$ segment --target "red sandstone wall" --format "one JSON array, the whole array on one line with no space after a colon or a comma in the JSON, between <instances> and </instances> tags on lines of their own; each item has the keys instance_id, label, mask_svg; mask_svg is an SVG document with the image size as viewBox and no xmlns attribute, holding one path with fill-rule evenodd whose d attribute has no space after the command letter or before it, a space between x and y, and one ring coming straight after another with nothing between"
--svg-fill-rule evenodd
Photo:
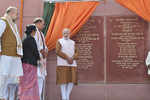
<instances>
[{"instance_id":1,"label":"red sandstone wall","mask_svg":"<svg viewBox=\"0 0 150 100\"><path fill-rule=\"evenodd\" d=\"M111 27L111 25L110 24L108 29L107 24L107 22L105 22L107 18L112 17L122 16L127 17L135 16L136 18L136 14L132 13L132 12L116 3L114 0L107 0L107 2L108 3L99 5L96 10L93 14L92 16L99 16L103 18L104 18L104 27L99 27L100 29L103 28L102 30L104 30L103 36L99 35L102 36L104 40L104 48L99 42L101 49L104 49L104 56L101 56L102 58L104 57L104 65L102 64L98 66L101 67L105 67L103 68L98 68L99 71L100 69L101 74L91 73L87 74L87 76L102 75L97 78L97 79L102 81L87 83L89 82L79 83L78 87L77 85L72 92L71 96L71 100L149 100L150 98L149 94L150 90L150 85L143 81L147 80L141 74L142 78L138 77L135 78L131 75L135 74L131 71L132 73L126 75L123 71L123 76L119 75L116 77L121 80L117 82L118 81L112 82L116 79L112 77L112 80L109 79L109 75L113 77L112 73L116 74L115 70L114 72L110 70L108 71L108 68L111 67L107 61L107 58L109 58L109 56L106 51L107 49L112 50L112 48L108 48L106 44L109 42L107 41L109 33L107 35L107 33ZM48 65L47 70L48 68L47 87L46 99L49 100L60 100L61 98L60 89L58 85L57 87L55 83L56 79L56 58L55 51L51 51L49 54L47 65ZM137 75L140 73L145 73L144 69L145 70L144 66L141 66L142 70L138 70L138 74ZM145 39L147 42L145 48L144 47L141 51L144 55L143 50L146 50L147 46L149 45L147 40L150 40L146 38ZM80 80L85 79L89 79L90 81L90 78L85 78L86 74L85 76L80 74L81 76ZM106 72L108 72L110 71L111 71L111 74ZM144 29L148 31L148 28ZM141 81L138 83L139 79ZM96 66L92 67L95 68L95 67ZM101 58L96 58L99 59ZM104 73L104 78L103 76ZM125 78L126 80L123 79Z\"/></svg>"},{"instance_id":2,"label":"red sandstone wall","mask_svg":"<svg viewBox=\"0 0 150 100\"><path fill-rule=\"evenodd\" d=\"M90 83L92 84L85 83L81 83L77 86L74 89L71 95L71 100L150 100L150 95L149 97L150 89L150 85L148 84L137 84L136 82L131 84L124 83L122 84L115 83L113 84L106 84L106 80L105 79L104 83ZM55 85L56 77L56 71L55 73L56 65L56 56L54 51L53 51L49 53L49 55L47 64L48 66L47 68L48 72L46 90L47 91L46 96L46 100L60 100L61 96L59 87ZM123 7L122 7L113 0L107 0L107 2L106 4L102 4L99 6L97 8L93 15L94 16L100 16L104 17L111 16L125 16L136 15L127 9ZM25 26L27 24L32 23L32 21L35 17L42 16L42 11L43 5L42 0L24 0L25 2L24 13L23 26ZM20 0L1 0L0 3L0 15L2 16L4 13L5 9L9 6L15 6L19 8ZM146 39L147 43L146 46L149 47L149 43L150 39ZM107 38L106 34L104 34L104 38L106 39ZM105 72L104 74L106 75L106 70L103 71ZM107 27L104 27L104 31L105 29ZM149 36L150 35L146 36L149 37ZM105 76L104 79L106 78Z\"/></svg>"}]
</instances>

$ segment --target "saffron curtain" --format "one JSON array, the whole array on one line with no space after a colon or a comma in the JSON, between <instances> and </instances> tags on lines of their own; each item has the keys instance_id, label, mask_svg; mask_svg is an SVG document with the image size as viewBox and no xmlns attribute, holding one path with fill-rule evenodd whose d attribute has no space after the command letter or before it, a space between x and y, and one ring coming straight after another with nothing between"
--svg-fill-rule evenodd
<instances>
[{"instance_id":1,"label":"saffron curtain","mask_svg":"<svg viewBox=\"0 0 150 100\"><path fill-rule=\"evenodd\" d=\"M84 23L86 22L93 12L97 6L98 4L99 6L99 2L67 2L63 3L56 3L55 5L55 9L52 17L51 22L46 35L46 43L48 47L49 51L55 48L56 43L58 39L62 37L62 30L65 28L69 28L71 31L71 36L75 35L79 30Z\"/></svg>"},{"instance_id":2,"label":"saffron curtain","mask_svg":"<svg viewBox=\"0 0 150 100\"><path fill-rule=\"evenodd\" d=\"M136 14L140 16L144 19L148 21L150 21L150 0L116 0L116 2L117 2L121 5L136 13Z\"/></svg>"}]
</instances>

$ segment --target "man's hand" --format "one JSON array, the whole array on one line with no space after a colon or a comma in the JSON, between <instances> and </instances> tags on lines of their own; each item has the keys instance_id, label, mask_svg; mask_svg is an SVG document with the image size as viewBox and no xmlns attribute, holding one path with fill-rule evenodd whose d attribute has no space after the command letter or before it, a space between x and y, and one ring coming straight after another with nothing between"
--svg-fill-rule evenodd
<instances>
[{"instance_id":1,"label":"man's hand","mask_svg":"<svg viewBox=\"0 0 150 100\"><path fill-rule=\"evenodd\" d=\"M24 56L17 54L18 57L22 58ZM0 55L1 55L1 54L0 53Z\"/></svg>"},{"instance_id":2,"label":"man's hand","mask_svg":"<svg viewBox=\"0 0 150 100\"><path fill-rule=\"evenodd\" d=\"M48 54L43 48L40 52L42 54L43 58L46 58Z\"/></svg>"},{"instance_id":3,"label":"man's hand","mask_svg":"<svg viewBox=\"0 0 150 100\"><path fill-rule=\"evenodd\" d=\"M43 54L44 53L44 49L43 49L39 51L41 52L39 53Z\"/></svg>"},{"instance_id":4,"label":"man's hand","mask_svg":"<svg viewBox=\"0 0 150 100\"><path fill-rule=\"evenodd\" d=\"M73 59L69 57L67 59L68 64L73 64Z\"/></svg>"},{"instance_id":5,"label":"man's hand","mask_svg":"<svg viewBox=\"0 0 150 100\"><path fill-rule=\"evenodd\" d=\"M47 57L48 56L48 52L45 51L44 56Z\"/></svg>"}]
</instances>

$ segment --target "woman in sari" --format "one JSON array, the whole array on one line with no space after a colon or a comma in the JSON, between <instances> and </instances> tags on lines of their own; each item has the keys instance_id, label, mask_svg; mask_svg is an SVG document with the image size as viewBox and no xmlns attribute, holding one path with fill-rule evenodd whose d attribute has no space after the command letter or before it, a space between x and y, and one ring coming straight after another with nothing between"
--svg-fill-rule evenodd
<instances>
[{"instance_id":1,"label":"woman in sari","mask_svg":"<svg viewBox=\"0 0 150 100\"><path fill-rule=\"evenodd\" d=\"M37 68L38 62L40 59L39 53L37 47L36 42L34 38L35 32L36 32L36 28L35 25L28 25L26 26L26 30L25 32L27 36L24 40L23 43L23 56L22 60L23 66L23 74L24 74L21 78L20 76L19 92L19 99L22 100L40 100L39 93L37 77Z\"/></svg>"}]
</instances>

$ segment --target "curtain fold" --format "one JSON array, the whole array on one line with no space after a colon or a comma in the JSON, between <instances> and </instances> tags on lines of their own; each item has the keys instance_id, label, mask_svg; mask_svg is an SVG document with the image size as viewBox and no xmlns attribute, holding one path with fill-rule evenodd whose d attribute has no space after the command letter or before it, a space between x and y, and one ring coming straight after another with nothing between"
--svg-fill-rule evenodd
<instances>
[{"instance_id":1,"label":"curtain fold","mask_svg":"<svg viewBox=\"0 0 150 100\"><path fill-rule=\"evenodd\" d=\"M91 15L97 6L98 4L99 6L99 2L95 2L91 1L93 2L70 2L60 3L56 3L55 6L54 14L53 14L51 22L46 35L46 43L48 47L49 51L55 48L56 42L58 39L62 37L62 30L65 28L69 28L71 31L71 37L75 35L79 30L82 26L88 19Z\"/></svg>"},{"instance_id":2,"label":"curtain fold","mask_svg":"<svg viewBox=\"0 0 150 100\"><path fill-rule=\"evenodd\" d=\"M45 26L43 30L44 35L46 35L49 25L51 21L52 16L54 11L55 5L55 3L44 2L43 16L43 18L45 22Z\"/></svg>"},{"instance_id":3,"label":"curtain fold","mask_svg":"<svg viewBox=\"0 0 150 100\"><path fill-rule=\"evenodd\" d=\"M144 19L148 21L150 21L150 5L149 7L150 3L150 0L116 0L116 2L117 2L121 5L136 13L136 14L140 16Z\"/></svg>"}]
</instances>

